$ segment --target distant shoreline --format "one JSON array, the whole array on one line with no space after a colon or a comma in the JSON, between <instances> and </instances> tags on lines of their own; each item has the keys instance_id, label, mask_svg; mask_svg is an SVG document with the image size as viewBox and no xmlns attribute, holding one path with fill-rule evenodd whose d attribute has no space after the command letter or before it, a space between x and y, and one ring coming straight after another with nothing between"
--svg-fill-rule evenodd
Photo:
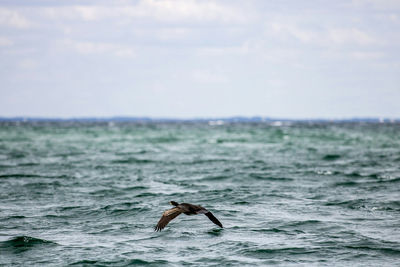
<instances>
[{"instance_id":1,"label":"distant shoreline","mask_svg":"<svg viewBox=\"0 0 400 267\"><path fill-rule=\"evenodd\" d=\"M227 123L239 123L248 122L261 123L265 122L268 123L291 122L323 122L327 123L332 122L354 122L377 123L396 123L400 122L400 118L392 119L394 118L380 118L376 117L366 118L353 118L333 119L319 118L301 119L279 118L263 117L259 116L251 117L239 117L241 116L233 117L209 118L191 118L187 119L181 118L168 118L146 117L82 117L62 118L40 117L27 117L19 116L17 117L0 117L0 122L120 122L153 123L174 123L185 122L190 123L203 122L210 123L213 125L217 125Z\"/></svg>"}]
</instances>

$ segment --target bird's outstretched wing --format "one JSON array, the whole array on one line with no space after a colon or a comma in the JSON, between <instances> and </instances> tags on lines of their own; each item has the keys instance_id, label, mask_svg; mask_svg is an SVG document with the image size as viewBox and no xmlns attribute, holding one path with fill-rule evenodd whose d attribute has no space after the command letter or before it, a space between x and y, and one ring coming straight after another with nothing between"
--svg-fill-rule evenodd
<instances>
[{"instance_id":1,"label":"bird's outstretched wing","mask_svg":"<svg viewBox=\"0 0 400 267\"><path fill-rule=\"evenodd\" d=\"M221 223L212 213L208 211L208 212L204 214L215 224L222 228L223 228L223 227Z\"/></svg>"},{"instance_id":2,"label":"bird's outstretched wing","mask_svg":"<svg viewBox=\"0 0 400 267\"><path fill-rule=\"evenodd\" d=\"M173 208L165 211L157 224L154 229L156 231L161 231L171 220L175 218L182 213L180 209L176 207Z\"/></svg>"}]
</instances>

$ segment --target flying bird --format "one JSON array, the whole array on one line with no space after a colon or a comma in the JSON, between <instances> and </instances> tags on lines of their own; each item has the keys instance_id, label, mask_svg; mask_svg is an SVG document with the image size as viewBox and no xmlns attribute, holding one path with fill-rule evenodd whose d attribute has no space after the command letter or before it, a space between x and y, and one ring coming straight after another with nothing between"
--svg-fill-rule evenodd
<instances>
[{"instance_id":1,"label":"flying bird","mask_svg":"<svg viewBox=\"0 0 400 267\"><path fill-rule=\"evenodd\" d=\"M171 206L172 205L176 207L172 208L165 211L157 224L154 229L156 231L160 231L172 220L182 213L189 215L204 214L215 224L222 228L223 228L222 224L221 223L211 212L204 208L199 205L195 205L187 203L182 203L180 204L174 201L170 201Z\"/></svg>"}]
</instances>

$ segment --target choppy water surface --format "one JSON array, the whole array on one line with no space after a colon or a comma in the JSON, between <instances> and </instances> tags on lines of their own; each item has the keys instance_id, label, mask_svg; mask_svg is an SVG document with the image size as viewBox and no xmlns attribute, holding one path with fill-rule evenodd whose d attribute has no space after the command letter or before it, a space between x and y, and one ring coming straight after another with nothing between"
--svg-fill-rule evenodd
<instances>
[{"instance_id":1,"label":"choppy water surface","mask_svg":"<svg viewBox=\"0 0 400 267\"><path fill-rule=\"evenodd\" d=\"M0 265L105 265L122 266L135 264L163 266L196 265L348 265L354 266L377 265L392 266L400 263L400 124L327 123L323 124L297 123L288 125L250 124L217 125L172 123L168 124L78 123L62 122L58 123L1 123L0 128ZM212 211L226 228L220 229L203 216L180 216L169 224L161 233L152 230L170 200L200 204Z\"/></svg>"}]
</instances>

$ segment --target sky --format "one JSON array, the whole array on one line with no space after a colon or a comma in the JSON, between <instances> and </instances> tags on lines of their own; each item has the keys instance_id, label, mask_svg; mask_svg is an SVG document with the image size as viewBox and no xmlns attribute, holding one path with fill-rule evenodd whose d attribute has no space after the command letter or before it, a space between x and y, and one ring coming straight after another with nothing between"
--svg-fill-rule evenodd
<instances>
[{"instance_id":1,"label":"sky","mask_svg":"<svg viewBox=\"0 0 400 267\"><path fill-rule=\"evenodd\" d=\"M118 0L112 1L38 0L0 0L0 116L59 117L63 118L80 117L144 116L162 118L190 118L244 116L261 116L293 119L375 117L400 118L400 0L339 0L335 1L261 0L140 0L136 1Z\"/></svg>"}]
</instances>

